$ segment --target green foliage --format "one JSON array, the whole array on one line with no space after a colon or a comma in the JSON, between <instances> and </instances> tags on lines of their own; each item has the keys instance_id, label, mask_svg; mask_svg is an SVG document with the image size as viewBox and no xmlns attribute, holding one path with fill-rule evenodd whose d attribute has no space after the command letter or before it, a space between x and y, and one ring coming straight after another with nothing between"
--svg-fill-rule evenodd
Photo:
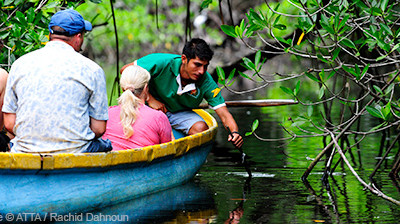
<instances>
[{"instance_id":1,"label":"green foliage","mask_svg":"<svg viewBox=\"0 0 400 224\"><path fill-rule=\"evenodd\" d=\"M227 35L238 39L246 46L258 53L254 60L244 56L242 65L248 72L238 72L242 77L262 84L271 84L261 70L265 62L263 54L292 54L298 59L307 63L308 69L294 76L278 74L273 82L286 81L280 85L281 94L274 94L280 98L282 94L294 98L305 107L301 114L291 115L289 126L287 121L282 121L287 133L293 137L304 133L308 136L329 136L332 129L335 134L341 133L347 138L354 133L360 132L369 134L398 126L400 111L400 102L398 98L399 64L400 50L400 31L398 23L398 14L400 6L397 2L369 0L365 1L348 1L294 0L275 3L267 2L262 6L249 9L239 24L234 26L222 25L221 30ZM351 124L358 120L362 123L366 121L376 126L370 129ZM375 101L373 106L363 107L369 101ZM359 113L365 110L369 113ZM248 132L249 136L254 132Z\"/></svg>"},{"instance_id":2,"label":"green foliage","mask_svg":"<svg viewBox=\"0 0 400 224\"><path fill-rule=\"evenodd\" d=\"M246 131L245 136L249 136L253 134L255 132L259 125L259 120L257 119L253 121L253 123L251 127L251 132L247 132Z\"/></svg>"},{"instance_id":3,"label":"green foliage","mask_svg":"<svg viewBox=\"0 0 400 224\"><path fill-rule=\"evenodd\" d=\"M27 53L40 48L48 41L48 24L52 15L62 7L70 7L75 8L79 6L79 2L75 1L64 1L62 2L54 0L50 0L44 5L40 5L42 1L33 1L7 0L0 3L1 10L0 13L0 22L2 25L0 31L0 37L4 42L5 50L3 49L0 55L0 64L5 67L10 65L19 57ZM91 0L91 2L101 3L101 1Z\"/></svg>"}]
</instances>

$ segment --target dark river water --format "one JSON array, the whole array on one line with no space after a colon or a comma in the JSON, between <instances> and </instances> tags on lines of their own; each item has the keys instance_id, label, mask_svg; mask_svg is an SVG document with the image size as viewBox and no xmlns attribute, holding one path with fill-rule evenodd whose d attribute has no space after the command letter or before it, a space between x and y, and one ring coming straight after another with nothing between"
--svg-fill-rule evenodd
<instances>
[{"instance_id":1,"label":"dark river water","mask_svg":"<svg viewBox=\"0 0 400 224\"><path fill-rule=\"evenodd\" d=\"M261 141L252 136L246 138L243 148L249 157L249 162L253 176L250 180L241 162L241 155L233 146L226 142L227 134L220 125L216 141L216 145L203 166L192 182L185 185L108 208L107 213L120 214L129 214L129 221L133 223L399 223L400 217L400 207L377 196L366 190L343 164L339 164L326 186L321 180L323 172L323 162L315 167L308 178L308 182L301 181L301 177L307 167L322 148L322 140L314 139L298 139L291 142L269 142ZM264 138L279 138L284 137L283 129L279 125L283 116L291 110L296 110L296 106L269 108L235 108L230 110L238 122L242 132L249 131L254 119L260 119L260 124L257 134ZM374 168L377 161L380 138L375 139L362 145L360 157L354 152L355 157L353 164L360 176L368 183L368 177ZM374 179L374 184L386 194L396 199L400 198L400 190L399 183L390 179L387 175L394 160L392 155L384 164L385 168L380 170Z\"/></svg>"}]
</instances>

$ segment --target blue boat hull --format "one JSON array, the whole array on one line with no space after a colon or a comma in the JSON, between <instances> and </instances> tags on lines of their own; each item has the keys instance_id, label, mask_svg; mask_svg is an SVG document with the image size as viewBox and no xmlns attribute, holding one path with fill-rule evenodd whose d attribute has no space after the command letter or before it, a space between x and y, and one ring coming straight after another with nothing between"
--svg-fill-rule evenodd
<instances>
[{"instance_id":1,"label":"blue boat hull","mask_svg":"<svg viewBox=\"0 0 400 224\"><path fill-rule=\"evenodd\" d=\"M0 171L1 184L0 189L1 192L8 192L0 196L0 213L16 213L30 212L39 213L43 215L47 213L55 213L62 214L76 212L82 212L128 200L134 198L160 191L182 184L192 179L205 161L208 154L212 147L212 142L192 149L187 153L178 157L170 156L164 157L147 162L120 165L111 167L86 169L86 168L51 171L44 170L38 171L6 170Z\"/></svg>"}]
</instances>

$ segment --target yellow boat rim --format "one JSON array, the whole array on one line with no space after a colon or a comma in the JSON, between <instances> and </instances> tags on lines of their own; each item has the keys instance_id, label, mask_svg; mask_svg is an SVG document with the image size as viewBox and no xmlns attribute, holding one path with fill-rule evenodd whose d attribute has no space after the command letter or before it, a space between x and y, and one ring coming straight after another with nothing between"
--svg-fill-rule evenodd
<instances>
[{"instance_id":1,"label":"yellow boat rim","mask_svg":"<svg viewBox=\"0 0 400 224\"><path fill-rule=\"evenodd\" d=\"M113 151L105 153L63 153L55 154L23 153L0 153L0 169L42 170L52 170L76 168L91 168L106 167L139 162L150 162L155 159L167 156L180 156L188 152L192 149L212 141L215 139L218 125L214 117L203 110L193 110L197 113L204 119L210 128L207 131L175 140L164 144L149 146L137 149L132 149L117 151Z\"/></svg>"}]
</instances>

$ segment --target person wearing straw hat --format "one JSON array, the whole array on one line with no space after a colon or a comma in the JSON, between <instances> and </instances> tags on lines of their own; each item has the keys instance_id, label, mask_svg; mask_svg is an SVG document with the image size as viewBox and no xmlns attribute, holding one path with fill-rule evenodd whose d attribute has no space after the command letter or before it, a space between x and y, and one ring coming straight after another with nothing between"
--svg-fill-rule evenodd
<instances>
[{"instance_id":1,"label":"person wearing straw hat","mask_svg":"<svg viewBox=\"0 0 400 224\"><path fill-rule=\"evenodd\" d=\"M78 53L81 49L86 31L92 31L92 24L85 20L76 10L68 9L57 12L53 15L48 26L50 32L49 37L50 41L42 48L24 55L14 62L9 73L3 107L5 127L16 136L12 141L11 152L42 153L68 153L91 152L103 152L112 150L111 142L100 138L106 130L106 123L108 119L108 109L106 88L104 72L101 67L91 60Z\"/></svg>"}]
</instances>

